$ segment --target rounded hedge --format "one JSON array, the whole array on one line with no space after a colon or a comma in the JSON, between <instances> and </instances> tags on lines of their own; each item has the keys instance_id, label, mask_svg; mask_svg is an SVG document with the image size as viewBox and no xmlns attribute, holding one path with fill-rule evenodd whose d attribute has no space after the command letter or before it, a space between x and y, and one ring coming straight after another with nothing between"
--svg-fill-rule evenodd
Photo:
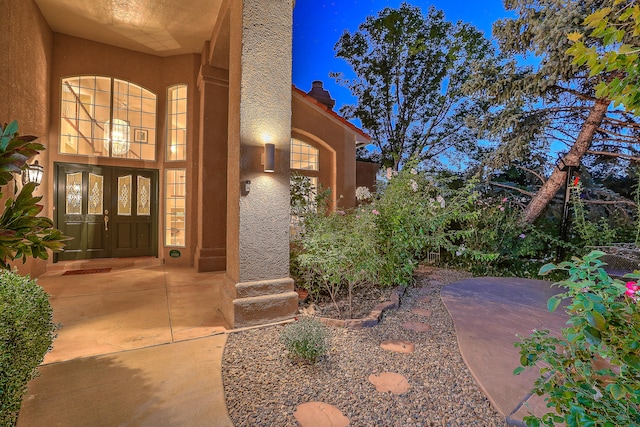
<instances>
[{"instance_id":1,"label":"rounded hedge","mask_svg":"<svg viewBox=\"0 0 640 427\"><path fill-rule=\"evenodd\" d=\"M32 278L21 276L11 271L1 270L0 276L0 426L15 426L22 399L29 381L37 376L37 367L51 347L55 334L56 327L53 321L53 313L47 294Z\"/></svg>"}]
</instances>

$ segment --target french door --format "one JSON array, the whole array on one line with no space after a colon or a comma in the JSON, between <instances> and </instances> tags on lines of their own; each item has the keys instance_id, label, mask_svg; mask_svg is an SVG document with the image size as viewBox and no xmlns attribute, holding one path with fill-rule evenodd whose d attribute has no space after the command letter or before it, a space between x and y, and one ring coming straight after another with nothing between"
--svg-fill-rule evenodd
<instances>
[{"instance_id":1,"label":"french door","mask_svg":"<svg viewBox=\"0 0 640 427\"><path fill-rule=\"evenodd\" d=\"M73 239L66 242L66 246L63 252L54 254L54 261L102 258L113 258L147 256L157 256L158 236L158 170L61 163L55 163L55 172L56 177L54 190L56 227Z\"/></svg>"}]
</instances>

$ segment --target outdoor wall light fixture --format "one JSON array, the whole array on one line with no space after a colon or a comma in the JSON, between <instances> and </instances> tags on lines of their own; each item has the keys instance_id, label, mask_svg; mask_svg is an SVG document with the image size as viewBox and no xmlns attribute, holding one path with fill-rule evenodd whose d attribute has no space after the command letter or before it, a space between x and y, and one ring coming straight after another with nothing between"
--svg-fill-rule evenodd
<instances>
[{"instance_id":1,"label":"outdoor wall light fixture","mask_svg":"<svg viewBox=\"0 0 640 427\"><path fill-rule=\"evenodd\" d=\"M245 181L241 181L241 194L245 196L249 194L251 186L251 181L249 180L243 180Z\"/></svg>"},{"instance_id":2,"label":"outdoor wall light fixture","mask_svg":"<svg viewBox=\"0 0 640 427\"><path fill-rule=\"evenodd\" d=\"M275 172L275 145L271 143L266 143L264 146L264 172Z\"/></svg>"},{"instance_id":3,"label":"outdoor wall light fixture","mask_svg":"<svg viewBox=\"0 0 640 427\"><path fill-rule=\"evenodd\" d=\"M39 165L37 160L31 165L27 165L22 171L22 181L23 185L30 183L35 183L36 186L40 185L42 180L43 174L43 170L44 170L43 166Z\"/></svg>"}]
</instances>

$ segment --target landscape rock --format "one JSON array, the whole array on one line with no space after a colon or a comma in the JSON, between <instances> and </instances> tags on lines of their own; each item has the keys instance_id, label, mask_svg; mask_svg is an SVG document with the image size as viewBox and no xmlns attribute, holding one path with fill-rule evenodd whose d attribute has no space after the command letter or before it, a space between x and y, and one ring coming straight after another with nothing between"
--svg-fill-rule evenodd
<instances>
[{"instance_id":1,"label":"landscape rock","mask_svg":"<svg viewBox=\"0 0 640 427\"><path fill-rule=\"evenodd\" d=\"M343 415L339 409L331 405L321 402L309 402L297 406L294 416L300 425L302 427L347 427L350 423L349 419Z\"/></svg>"},{"instance_id":2,"label":"landscape rock","mask_svg":"<svg viewBox=\"0 0 640 427\"><path fill-rule=\"evenodd\" d=\"M397 340L389 340L381 343L381 348L391 351L401 353L413 353L415 350L415 345L409 341Z\"/></svg>"},{"instance_id":3,"label":"landscape rock","mask_svg":"<svg viewBox=\"0 0 640 427\"><path fill-rule=\"evenodd\" d=\"M426 332L431 330L431 326L428 324L420 322L413 322L409 321L411 322L406 322L402 323L402 326L406 329L411 330L417 332Z\"/></svg>"},{"instance_id":4,"label":"landscape rock","mask_svg":"<svg viewBox=\"0 0 640 427\"><path fill-rule=\"evenodd\" d=\"M420 308L413 308L411 311L411 313L426 317L430 317L432 314L432 312L433 311Z\"/></svg>"},{"instance_id":5,"label":"landscape rock","mask_svg":"<svg viewBox=\"0 0 640 427\"><path fill-rule=\"evenodd\" d=\"M389 372L384 372L378 375L373 374L369 376L369 380L376 388L377 392L390 392L394 394L404 394L410 389L410 385L405 377L400 374Z\"/></svg>"}]
</instances>

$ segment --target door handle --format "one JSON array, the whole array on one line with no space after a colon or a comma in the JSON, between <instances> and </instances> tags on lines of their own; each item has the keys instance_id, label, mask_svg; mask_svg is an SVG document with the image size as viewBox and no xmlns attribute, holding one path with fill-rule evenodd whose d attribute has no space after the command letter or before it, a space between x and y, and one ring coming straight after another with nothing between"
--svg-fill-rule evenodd
<instances>
[{"instance_id":1,"label":"door handle","mask_svg":"<svg viewBox=\"0 0 640 427\"><path fill-rule=\"evenodd\" d=\"M103 217L105 227L105 231L108 231L108 226L109 218L108 214L109 212L110 211L106 210L103 212L105 213L104 218Z\"/></svg>"}]
</instances>

